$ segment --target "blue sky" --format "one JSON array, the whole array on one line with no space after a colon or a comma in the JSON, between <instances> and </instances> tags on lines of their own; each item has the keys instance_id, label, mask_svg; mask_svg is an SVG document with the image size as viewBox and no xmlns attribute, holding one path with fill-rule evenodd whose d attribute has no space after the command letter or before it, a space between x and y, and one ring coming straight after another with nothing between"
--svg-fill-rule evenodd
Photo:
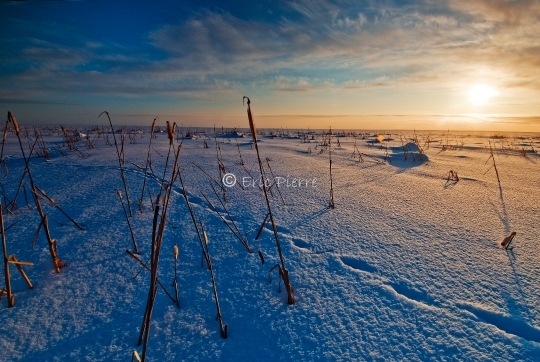
<instances>
[{"instance_id":1,"label":"blue sky","mask_svg":"<svg viewBox=\"0 0 540 362\"><path fill-rule=\"evenodd\" d=\"M540 45L540 2L532 0L522 1L325 1L159 1L36 1L0 2L0 107L3 112L11 111L24 123L73 123L98 124L100 111L107 110L116 122L131 124L150 124L154 117L194 126L246 126L245 110L241 102L244 95L251 97L256 122L262 127L314 128L425 129L467 129L540 131Z\"/></svg>"}]
</instances>

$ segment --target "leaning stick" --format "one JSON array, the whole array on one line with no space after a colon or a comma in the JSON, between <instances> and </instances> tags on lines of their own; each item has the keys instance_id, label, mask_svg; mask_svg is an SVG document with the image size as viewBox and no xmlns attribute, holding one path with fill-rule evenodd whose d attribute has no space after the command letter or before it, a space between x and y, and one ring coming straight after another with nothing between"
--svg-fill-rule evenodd
<instances>
[{"instance_id":1,"label":"leaning stick","mask_svg":"<svg viewBox=\"0 0 540 362\"><path fill-rule=\"evenodd\" d=\"M162 182L160 182L160 192L163 187L163 182L165 182L165 178L168 164L171 150L172 148L174 151L173 141L174 143L174 131L175 123L171 128L170 122L168 121L166 122L167 126L167 130L168 136L170 142L168 151L165 165L163 173Z\"/></svg>"},{"instance_id":2,"label":"leaning stick","mask_svg":"<svg viewBox=\"0 0 540 362\"><path fill-rule=\"evenodd\" d=\"M204 193L202 193L202 195L206 200L211 208L220 218L229 229L237 238L247 250L250 253L252 253L251 248L250 250L249 246L245 240L231 227L227 221L219 212Z\"/></svg>"},{"instance_id":3,"label":"leaning stick","mask_svg":"<svg viewBox=\"0 0 540 362\"><path fill-rule=\"evenodd\" d=\"M116 190L117 195L120 200L125 216L131 236L134 247L134 250L136 254L139 254L140 253L138 249L136 241L126 210L123 200L120 190Z\"/></svg>"},{"instance_id":4,"label":"leaning stick","mask_svg":"<svg viewBox=\"0 0 540 362\"><path fill-rule=\"evenodd\" d=\"M38 236L42 226L43 226L43 221L41 220L34 236L32 245L32 249L34 249Z\"/></svg>"},{"instance_id":5,"label":"leaning stick","mask_svg":"<svg viewBox=\"0 0 540 362\"><path fill-rule=\"evenodd\" d=\"M190 162L194 165L200 170L212 181L221 188L222 184L221 183L217 181L205 171L198 165L196 163L192 162Z\"/></svg>"},{"instance_id":6,"label":"leaning stick","mask_svg":"<svg viewBox=\"0 0 540 362\"><path fill-rule=\"evenodd\" d=\"M16 259L14 255L13 255L9 257L9 263L14 264L26 282L30 289L33 289L33 286L31 282L26 274L22 268L22 265L33 266L33 263L29 262L25 262L19 261Z\"/></svg>"},{"instance_id":7,"label":"leaning stick","mask_svg":"<svg viewBox=\"0 0 540 362\"><path fill-rule=\"evenodd\" d=\"M490 152L490 156L486 162L486 164L489 160L489 158L491 158L493 162L493 167L496 173L497 178L499 186L500 187L501 185L499 176L495 161L495 160L491 143L489 140ZM489 172L489 169L488 170Z\"/></svg>"},{"instance_id":8,"label":"leaning stick","mask_svg":"<svg viewBox=\"0 0 540 362\"><path fill-rule=\"evenodd\" d=\"M119 166L121 175L121 177L126 195L127 203L128 205L129 215L131 218L132 214L129 196L126 182L124 172L122 165L122 162L121 155L115 135L114 130L114 128L108 112L107 111L103 111L98 117L98 118L104 113L107 115L110 125L117 153Z\"/></svg>"},{"instance_id":9,"label":"leaning stick","mask_svg":"<svg viewBox=\"0 0 540 362\"><path fill-rule=\"evenodd\" d=\"M260 237L264 229L264 228L268 221L269 213L267 213L261 225L255 238L255 240L259 240Z\"/></svg>"},{"instance_id":10,"label":"leaning stick","mask_svg":"<svg viewBox=\"0 0 540 362\"><path fill-rule=\"evenodd\" d=\"M203 238L197 224L194 212L188 198L187 191L183 181L182 175L180 170L178 170L178 174L179 178L182 188L184 199L189 210L193 225L194 225L198 238L201 247L202 253L203 256L206 261L208 266L210 266L210 261L203 244Z\"/></svg>"},{"instance_id":11,"label":"leaning stick","mask_svg":"<svg viewBox=\"0 0 540 362\"><path fill-rule=\"evenodd\" d=\"M160 208L160 201L161 193L158 193L156 201L156 206L154 210L154 215L152 227L151 250L150 260L152 264L153 262L155 247L156 231ZM147 297L147 301L139 336L138 345L140 346L143 340L145 334L147 317L149 312L150 304L152 304L152 299L153 291L152 284ZM151 277L151 285L153 280L152 276L152 272L150 269ZM127 248L126 252L131 255L131 254Z\"/></svg>"},{"instance_id":12,"label":"leaning stick","mask_svg":"<svg viewBox=\"0 0 540 362\"><path fill-rule=\"evenodd\" d=\"M155 117L153 121L151 128L150 138L147 157L145 169L141 194L141 196L139 200L139 208L142 213L142 204L144 196L144 192L146 184L147 178L147 173L151 159L150 160L151 152L151 147L154 129L156 120L159 117Z\"/></svg>"},{"instance_id":13,"label":"leaning stick","mask_svg":"<svg viewBox=\"0 0 540 362\"><path fill-rule=\"evenodd\" d=\"M227 339L228 335L228 326L223 324L221 311L220 307L215 279L212 265L209 253L208 244L208 238L206 232L204 228L204 224L201 222L200 224L205 243L204 243L207 256L208 254L209 269L211 273L211 277L213 288L214 296L216 304L217 312L217 319L219 320L221 336L223 339Z\"/></svg>"},{"instance_id":14,"label":"leaning stick","mask_svg":"<svg viewBox=\"0 0 540 362\"><path fill-rule=\"evenodd\" d=\"M266 186L264 185L263 189L269 216L272 226L278 252L280 258L282 273L283 280L287 291L288 299L288 304L291 305L295 303L295 301L292 292L292 287L290 283L288 271L286 269L277 230L276 224L272 214ZM244 96L242 100L247 99L247 104L248 106L247 111L251 132L257 155L262 180L266 180L265 174L262 162L260 156L258 147L257 136L255 127L250 107L250 99Z\"/></svg>"},{"instance_id":15,"label":"leaning stick","mask_svg":"<svg viewBox=\"0 0 540 362\"><path fill-rule=\"evenodd\" d=\"M2 239L3 254L4 260L4 273L5 277L6 291L8 302L8 307L10 308L14 306L14 296L11 291L10 277L9 268L9 263L7 253L7 248L5 235L4 224L3 214L1 211L1 201L0 203L0 227L2 235L1 239Z\"/></svg>"},{"instance_id":16,"label":"leaning stick","mask_svg":"<svg viewBox=\"0 0 540 362\"><path fill-rule=\"evenodd\" d=\"M27 172L25 168L21 177L17 190L13 199L9 204L11 204L11 212L15 209L18 196L20 192L21 187L25 186L24 185L24 178ZM36 142L34 142L30 148L30 152L28 158L29 159L31 158L33 153ZM9 205L6 205L6 209L7 207Z\"/></svg>"},{"instance_id":17,"label":"leaning stick","mask_svg":"<svg viewBox=\"0 0 540 362\"><path fill-rule=\"evenodd\" d=\"M238 235L241 235L241 233L233 219L224 203L219 196L219 195L215 189L212 185L210 185L213 191L216 196L222 207L226 213L237 232ZM250 251L249 246L246 245L246 248L247 246L249 252L251 253L251 249Z\"/></svg>"},{"instance_id":18,"label":"leaning stick","mask_svg":"<svg viewBox=\"0 0 540 362\"><path fill-rule=\"evenodd\" d=\"M143 261L138 258L138 256L128 249L126 249L126 253L132 257L137 263L141 265L141 267L150 272L151 272L151 270ZM160 286L169 298L176 304L176 299L169 293L165 287L160 281L159 279L156 279L156 283Z\"/></svg>"},{"instance_id":19,"label":"leaning stick","mask_svg":"<svg viewBox=\"0 0 540 362\"><path fill-rule=\"evenodd\" d=\"M42 190L36 186L36 189L40 192L41 196L45 198L51 204L54 206L65 216L78 228L82 231L83 230L84 230L81 226L66 213L61 209L59 205Z\"/></svg>"},{"instance_id":20,"label":"leaning stick","mask_svg":"<svg viewBox=\"0 0 540 362\"><path fill-rule=\"evenodd\" d=\"M267 164L270 171L275 184L275 181L276 179L270 165L270 159L268 158L266 158ZM286 205L281 192L279 187L278 185L277 189L284 206Z\"/></svg>"}]
</instances>

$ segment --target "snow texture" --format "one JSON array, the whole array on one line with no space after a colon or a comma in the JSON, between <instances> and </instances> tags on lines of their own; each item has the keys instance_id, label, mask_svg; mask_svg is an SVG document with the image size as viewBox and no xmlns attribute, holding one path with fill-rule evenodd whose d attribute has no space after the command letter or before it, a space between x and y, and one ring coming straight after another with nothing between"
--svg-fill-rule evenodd
<instances>
[{"instance_id":1,"label":"snow texture","mask_svg":"<svg viewBox=\"0 0 540 362\"><path fill-rule=\"evenodd\" d=\"M540 137L536 134L510 134L494 139L490 133L400 132L384 137L393 139L374 143L375 135L359 134L332 139L332 168L335 209L328 209L330 189L328 148L321 145L322 137L261 137L260 150L264 163L268 157L274 176L287 181L272 188L271 202L296 302L290 307L276 271L269 275L270 268L279 262L271 226L266 225L258 242L254 240L267 211L262 191L250 181L259 177L258 162L248 131L245 138L218 137L219 151L213 137L198 139L183 139L179 164L196 217L205 223L224 323L228 325L228 339L221 339L209 271L201 265L201 252L179 182L174 183L159 268L159 279L173 292L173 244L179 245L178 274L180 309L159 289L152 317L148 354L149 361L360 360L395 361L456 360L512 360L537 361L540 354L540 250L539 241L540 191L539 155ZM8 254L35 264L24 268L35 287L30 290L14 266L10 267L15 306L9 309L4 295L0 304L0 361L128 361L136 347L149 288L149 275L125 253L133 244L116 189L124 193L114 146L89 127L77 130L94 140L94 148L86 149L87 138L77 139L79 153L67 150L58 127L42 128L44 140L52 155L47 159L32 156L30 166L35 182L85 229L80 231L54 207L44 203L53 238L58 240L58 256L68 264L56 275L43 231L32 250L31 245L40 220L25 179L29 208L21 191L12 212L4 211L5 227L17 223L5 232ZM144 262L149 258L153 211L149 196L145 194L142 214L138 209L149 138L148 128L124 142L125 170L133 216L130 220ZM9 132L3 157L10 173L2 179L2 205L14 198L25 165L14 133ZM166 133L158 133L152 144L152 170L147 183L155 199L159 189L169 144ZM239 185L226 189L228 217L210 185L221 195L216 152L220 153L227 172L234 173ZM242 233L247 235L254 253L250 254L206 202L204 193L227 220L232 217ZM499 248L498 243L513 230L517 233L509 249ZM488 142L493 143L500 185L492 168ZM450 169L458 173L459 181L447 180ZM257 253L260 248L267 263L262 265ZM22 138L28 155L31 142ZM353 152L355 143L364 162ZM2 267L0 285L5 281Z\"/></svg>"}]
</instances>

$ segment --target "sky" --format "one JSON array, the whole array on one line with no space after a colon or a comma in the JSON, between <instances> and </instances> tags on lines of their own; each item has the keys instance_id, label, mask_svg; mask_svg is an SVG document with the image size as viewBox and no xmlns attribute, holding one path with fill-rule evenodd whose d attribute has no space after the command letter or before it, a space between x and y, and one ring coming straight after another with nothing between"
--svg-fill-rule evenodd
<instances>
[{"instance_id":1,"label":"sky","mask_svg":"<svg viewBox=\"0 0 540 362\"><path fill-rule=\"evenodd\" d=\"M540 0L366 1L362 0L232 1L94 1L0 1L0 112L12 111L21 124L106 124L100 112L108 110L114 122L130 125L149 125L155 117L194 127L247 127L246 106L242 104L243 95L249 97L257 126L270 128L401 129L513 131L540 132Z\"/></svg>"}]
</instances>

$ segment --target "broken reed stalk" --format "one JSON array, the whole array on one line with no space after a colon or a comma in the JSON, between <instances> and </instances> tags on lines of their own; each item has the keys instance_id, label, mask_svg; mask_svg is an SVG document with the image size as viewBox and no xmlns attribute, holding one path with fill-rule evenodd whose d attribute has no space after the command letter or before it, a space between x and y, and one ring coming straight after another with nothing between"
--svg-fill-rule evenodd
<instances>
[{"instance_id":1,"label":"broken reed stalk","mask_svg":"<svg viewBox=\"0 0 540 362\"><path fill-rule=\"evenodd\" d=\"M14 126L19 143L22 155L25 162L25 167L28 174L31 186L32 192L36 207L39 213L46 237L48 242L52 260L55 268L56 273L60 273L60 266L65 264L57 256L56 244L56 240L52 239L50 235L47 218L43 211L37 192L29 166L29 161L26 157L22 143L20 135L20 129L15 117L8 111L8 118Z\"/></svg>"},{"instance_id":2,"label":"broken reed stalk","mask_svg":"<svg viewBox=\"0 0 540 362\"><path fill-rule=\"evenodd\" d=\"M121 161L123 165L125 162L125 154L124 150L125 136L125 126L123 126L120 130L120 145L121 143L120 151Z\"/></svg>"},{"instance_id":3,"label":"broken reed stalk","mask_svg":"<svg viewBox=\"0 0 540 362\"><path fill-rule=\"evenodd\" d=\"M241 235L241 233L239 229L234 221L225 204L224 201L221 200L217 192L213 186L211 185L210 185L216 197L220 203L222 207L223 208L236 231L238 235ZM246 237L245 245L249 253L253 253L252 252L249 247L248 244L247 238Z\"/></svg>"},{"instance_id":4,"label":"broken reed stalk","mask_svg":"<svg viewBox=\"0 0 540 362\"><path fill-rule=\"evenodd\" d=\"M217 185L220 187L223 185L221 183L217 181L205 171L198 165L196 163L192 162L191 163L204 173L207 177Z\"/></svg>"},{"instance_id":5,"label":"broken reed stalk","mask_svg":"<svg viewBox=\"0 0 540 362\"><path fill-rule=\"evenodd\" d=\"M140 357L137 351L135 349L132 353L132 358L131 362L134 362L135 360L139 362L142 362Z\"/></svg>"},{"instance_id":6,"label":"broken reed stalk","mask_svg":"<svg viewBox=\"0 0 540 362\"><path fill-rule=\"evenodd\" d=\"M206 254L204 245L203 238L197 224L196 218L193 210L188 198L187 191L187 190L183 181L182 175L180 170L178 170L178 177L180 181L182 189L182 193L190 214L191 218L193 224L198 237L199 243L201 247L202 255L203 259L206 260L207 265L209 266L209 262L210 262L207 254Z\"/></svg>"},{"instance_id":7,"label":"broken reed stalk","mask_svg":"<svg viewBox=\"0 0 540 362\"><path fill-rule=\"evenodd\" d=\"M15 265L21 275L31 290L32 288L33 290L33 286L31 282L26 274L22 268L22 265L33 266L33 263L29 262L18 261L14 255L12 255L8 258L8 262Z\"/></svg>"},{"instance_id":8,"label":"broken reed stalk","mask_svg":"<svg viewBox=\"0 0 540 362\"><path fill-rule=\"evenodd\" d=\"M268 158L266 158L266 161L272 177L275 183L276 178L271 168L270 163L270 159ZM277 189L283 204L285 206L286 204L283 197L279 187L279 185L278 184Z\"/></svg>"},{"instance_id":9,"label":"broken reed stalk","mask_svg":"<svg viewBox=\"0 0 540 362\"><path fill-rule=\"evenodd\" d=\"M516 232L512 232L507 236L500 242L500 246L505 248L507 250L512 250L513 248L514 247L510 248L509 247L514 238L516 234Z\"/></svg>"},{"instance_id":10,"label":"broken reed stalk","mask_svg":"<svg viewBox=\"0 0 540 362\"><path fill-rule=\"evenodd\" d=\"M265 226L268 223L269 213L267 213L261 225L255 238L255 240L259 240L260 236L261 236Z\"/></svg>"},{"instance_id":11,"label":"broken reed stalk","mask_svg":"<svg viewBox=\"0 0 540 362\"><path fill-rule=\"evenodd\" d=\"M330 191L330 199L328 207L329 209L333 209L335 208L333 190L333 186L332 167L331 148L331 130L330 128L329 137L329 143L328 147L329 153L329 162L330 182L331 186Z\"/></svg>"},{"instance_id":12,"label":"broken reed stalk","mask_svg":"<svg viewBox=\"0 0 540 362\"><path fill-rule=\"evenodd\" d=\"M213 287L214 296L216 304L217 312L217 318L219 322L220 326L221 337L226 340L228 336L228 329L227 325L223 324L221 311L220 307L215 279L213 268L209 252L208 243L208 238L202 222L200 222L202 232L204 239L204 244L206 253L208 257L208 262L209 262L208 266L211 274L211 278Z\"/></svg>"},{"instance_id":13,"label":"broken reed stalk","mask_svg":"<svg viewBox=\"0 0 540 362\"><path fill-rule=\"evenodd\" d=\"M128 190L123 168L122 164L123 164L121 155L115 135L114 130L111 119L108 112L107 111L103 111L98 117L98 118L104 113L107 115L113 136L114 141L117 153L118 160L120 171L121 177L126 195L127 203L128 205L129 215L131 218L132 214Z\"/></svg>"},{"instance_id":14,"label":"broken reed stalk","mask_svg":"<svg viewBox=\"0 0 540 362\"><path fill-rule=\"evenodd\" d=\"M169 160L171 149L175 150L173 144L174 140L174 128L176 124L174 122L174 124L171 129L171 127L169 121L166 122L167 126L167 130L168 136L170 142L168 151L165 165L162 180L160 183L160 193L163 188L163 183L165 182L165 178Z\"/></svg>"},{"instance_id":15,"label":"broken reed stalk","mask_svg":"<svg viewBox=\"0 0 540 362\"><path fill-rule=\"evenodd\" d=\"M4 177L7 177L8 173L8 169L6 163L5 165L4 156L4 150L5 144L7 137L7 133L9 120L9 116L6 120L5 127L4 126L3 136L2 147L0 153L0 165L3 165L5 169L5 173Z\"/></svg>"},{"instance_id":16,"label":"broken reed stalk","mask_svg":"<svg viewBox=\"0 0 540 362\"><path fill-rule=\"evenodd\" d=\"M489 142L490 152L490 156L487 161L486 159L486 164L489 160L490 159L492 159L493 164L492 166L494 169L496 173L497 180L500 188L501 186L500 180L494 157L492 146L490 141L487 142ZM486 174L489 170L489 168L487 172L486 170ZM491 167L490 168L491 170Z\"/></svg>"},{"instance_id":17,"label":"broken reed stalk","mask_svg":"<svg viewBox=\"0 0 540 362\"><path fill-rule=\"evenodd\" d=\"M282 254L280 241L278 235L276 224L272 214L270 203L267 190L266 183L264 183L263 190L267 207L268 213L272 226L273 231L280 260L283 280L287 291L288 304L291 305L295 303L291 283L290 285L289 274L285 266L284 259ZM261 159L258 146L256 130L251 111L250 106L250 99L244 95L243 100L247 98L247 106L248 104L247 112L254 145L256 150L259 166L260 171L262 180L266 180L265 173Z\"/></svg>"},{"instance_id":18,"label":"broken reed stalk","mask_svg":"<svg viewBox=\"0 0 540 362\"><path fill-rule=\"evenodd\" d=\"M179 299L178 287L177 276L177 261L179 252L178 248L179 247L175 244L173 248L174 266L174 278L173 285L175 288L176 303L178 308L180 308Z\"/></svg>"},{"instance_id":19,"label":"broken reed stalk","mask_svg":"<svg viewBox=\"0 0 540 362\"><path fill-rule=\"evenodd\" d=\"M247 240L244 240L240 233L239 235L238 230L235 230L230 226L228 222L219 212L204 193L202 193L202 195L208 203L211 208L220 218L223 222L228 228L236 237L248 251L248 253L252 253L252 252L247 243ZM237 229L236 227L233 220L233 224L235 227Z\"/></svg>"},{"instance_id":20,"label":"broken reed stalk","mask_svg":"<svg viewBox=\"0 0 540 362\"><path fill-rule=\"evenodd\" d=\"M30 205L29 205L27 193L26 187L24 183L23 184L23 193L25 200L26 205L28 209L31 209Z\"/></svg>"},{"instance_id":21,"label":"broken reed stalk","mask_svg":"<svg viewBox=\"0 0 540 362\"><path fill-rule=\"evenodd\" d=\"M151 268L148 267L143 261L139 259L139 257L130 250L126 248L126 253L134 259L137 263L141 265L142 269L151 272ZM161 281L157 277L156 282L171 300L172 302L176 304L177 302L175 298L170 294Z\"/></svg>"},{"instance_id":22,"label":"broken reed stalk","mask_svg":"<svg viewBox=\"0 0 540 362\"><path fill-rule=\"evenodd\" d=\"M116 190L117 195L121 203L128 226L129 230L130 230L131 238L133 243L134 249L134 253L139 254L141 253L138 249L136 241L126 210L123 200L122 195L120 190Z\"/></svg>"},{"instance_id":23,"label":"broken reed stalk","mask_svg":"<svg viewBox=\"0 0 540 362\"><path fill-rule=\"evenodd\" d=\"M37 196L41 196L47 200L50 204L54 206L65 216L79 229L82 231L84 230L79 224L66 213L61 209L59 205L42 190L36 186L36 189L40 192L38 193L42 194Z\"/></svg>"},{"instance_id":24,"label":"broken reed stalk","mask_svg":"<svg viewBox=\"0 0 540 362\"><path fill-rule=\"evenodd\" d=\"M244 166L245 164L240 151L239 145L237 139L235 139L239 155L240 161L241 166Z\"/></svg>"},{"instance_id":25,"label":"broken reed stalk","mask_svg":"<svg viewBox=\"0 0 540 362\"><path fill-rule=\"evenodd\" d=\"M24 177L26 176L27 172L26 168L25 168L21 177L19 183L17 190L14 197L11 202L7 203L5 207L7 208L10 204L11 206L11 211L13 211L16 207L17 209L17 199L19 195L21 187L25 186L24 185ZM36 143L34 142L31 147L30 150L28 158L29 159L32 157L33 153Z\"/></svg>"},{"instance_id":26,"label":"broken reed stalk","mask_svg":"<svg viewBox=\"0 0 540 362\"><path fill-rule=\"evenodd\" d=\"M221 151L220 147L217 141L217 134L214 132L215 145L216 149L216 156L218 165L219 173L219 180L223 180L223 178L226 173L225 166L223 162L222 163ZM223 198L227 203L226 193L226 189L222 183L220 185L222 193Z\"/></svg>"},{"instance_id":27,"label":"broken reed stalk","mask_svg":"<svg viewBox=\"0 0 540 362\"><path fill-rule=\"evenodd\" d=\"M145 169L143 180L143 184L141 194L141 196L139 200L139 209L141 213L143 211L142 206L147 179L147 174L150 162L151 162L151 147L155 125L156 119L159 117L155 117L153 121L151 128L149 144Z\"/></svg>"},{"instance_id":28,"label":"broken reed stalk","mask_svg":"<svg viewBox=\"0 0 540 362\"><path fill-rule=\"evenodd\" d=\"M1 201L0 204L0 226L2 234L2 242L4 262L4 271L5 279L6 291L8 302L8 308L14 307L14 295L12 294L10 281L9 264L5 234L4 225L3 213L1 209Z\"/></svg>"}]
</instances>

